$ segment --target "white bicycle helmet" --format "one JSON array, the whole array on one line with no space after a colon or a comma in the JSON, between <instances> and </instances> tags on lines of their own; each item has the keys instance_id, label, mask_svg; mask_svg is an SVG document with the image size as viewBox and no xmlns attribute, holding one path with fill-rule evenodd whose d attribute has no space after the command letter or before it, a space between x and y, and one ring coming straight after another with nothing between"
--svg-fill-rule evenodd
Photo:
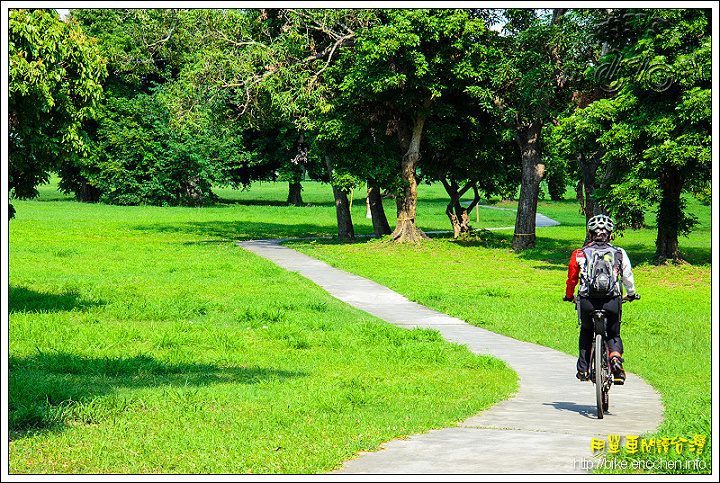
<instances>
[{"instance_id":1,"label":"white bicycle helmet","mask_svg":"<svg viewBox=\"0 0 720 483\"><path fill-rule=\"evenodd\" d=\"M614 224L612 220L609 216L603 214L599 214L592 217L588 222L587 227L588 231L595 231L598 229L605 229L609 232L612 233L614 229Z\"/></svg>"}]
</instances>

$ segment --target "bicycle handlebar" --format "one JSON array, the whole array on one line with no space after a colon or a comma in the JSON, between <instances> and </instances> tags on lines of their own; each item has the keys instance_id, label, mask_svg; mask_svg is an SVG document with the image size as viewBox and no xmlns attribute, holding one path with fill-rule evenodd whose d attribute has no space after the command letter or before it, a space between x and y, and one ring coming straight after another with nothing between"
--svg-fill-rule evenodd
<instances>
[{"instance_id":1,"label":"bicycle handlebar","mask_svg":"<svg viewBox=\"0 0 720 483\"><path fill-rule=\"evenodd\" d=\"M640 294L636 293L631 296L623 296L622 299L624 301L629 301L638 300L641 298ZM566 302L570 302L576 300L575 297L569 298L565 295L564 295L562 299L562 300Z\"/></svg>"}]
</instances>

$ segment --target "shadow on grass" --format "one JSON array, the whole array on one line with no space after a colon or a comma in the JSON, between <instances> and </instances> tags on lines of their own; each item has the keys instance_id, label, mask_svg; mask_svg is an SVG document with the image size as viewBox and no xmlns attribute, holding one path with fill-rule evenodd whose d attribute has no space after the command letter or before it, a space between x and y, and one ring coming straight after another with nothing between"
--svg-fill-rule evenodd
<instances>
[{"instance_id":1,"label":"shadow on grass","mask_svg":"<svg viewBox=\"0 0 720 483\"><path fill-rule=\"evenodd\" d=\"M230 242L254 239L299 238L317 238L317 244L337 244L366 243L377 239L371 235L358 232L356 241L348 241L337 238L335 226L309 223L291 224L241 221L235 222L214 221L142 225L132 227L138 231L180 232L213 240L202 240L193 243ZM535 248L515 252L519 258L547 263L547 270L566 270L572 252L584 243L584 231L582 226L578 225L578 238L559 237L552 232L552 228L545 228L538 232ZM491 230L481 230L453 241L460 246L511 250L512 230L495 231ZM615 245L624 248L631 258L633 266L645 263L653 263L655 258L654 244L626 243L621 238L613 241ZM694 264L710 264L712 259L711 249L691 247L683 250L689 263ZM431 238L436 239L453 240L452 232L443 230L442 233L430 233Z\"/></svg>"},{"instance_id":2,"label":"shadow on grass","mask_svg":"<svg viewBox=\"0 0 720 483\"><path fill-rule=\"evenodd\" d=\"M536 268L548 270L562 270L566 271L573 251L581 247L584 240L577 240L555 239L548 237L538 236L536 240L536 247L516 252L517 256L521 259L547 263L546 267L536 267ZM614 241L613 244L626 250L633 266L643 263L652 263L654 256L654 251L648 249L647 245L637 244L624 244L621 242Z\"/></svg>"},{"instance_id":3,"label":"shadow on grass","mask_svg":"<svg viewBox=\"0 0 720 483\"><path fill-rule=\"evenodd\" d=\"M581 246L583 240L575 241L574 240L560 239L544 236L536 236L536 247L515 252L520 259L547 263L546 269L560 269L567 271L568 264L573 251Z\"/></svg>"},{"instance_id":4,"label":"shadow on grass","mask_svg":"<svg viewBox=\"0 0 720 483\"><path fill-rule=\"evenodd\" d=\"M74 309L84 311L92 307L103 305L103 302L96 302L83 299L81 295L74 291L70 291L59 294L39 292L22 287L8 286L8 309L9 313L27 312L37 313L44 312L51 312L70 311Z\"/></svg>"},{"instance_id":5,"label":"shadow on grass","mask_svg":"<svg viewBox=\"0 0 720 483\"><path fill-rule=\"evenodd\" d=\"M190 388L224 383L239 384L250 384L306 376L306 373L251 366L221 366L213 364L187 363L168 363L146 355L112 358L106 357L96 358L59 351L46 352L38 351L37 355L26 357L10 357L8 361L8 383L9 429L15 433L15 440L32 432L61 429L71 420L83 422L97 422L129 408L127 398L119 405L113 396L119 387L134 388L167 386L170 398L182 399L184 391ZM97 401L105 401L104 406Z\"/></svg>"},{"instance_id":6,"label":"shadow on grass","mask_svg":"<svg viewBox=\"0 0 720 483\"><path fill-rule=\"evenodd\" d=\"M234 199L220 198L211 206L218 207L239 205L242 206L254 206L265 207L269 206L278 207L291 207L286 201L274 200L250 199L247 200L241 199ZM314 200L311 202L307 202L303 205L291 205L295 208L312 207L336 207L333 201L320 201Z\"/></svg>"},{"instance_id":7,"label":"shadow on grass","mask_svg":"<svg viewBox=\"0 0 720 483\"><path fill-rule=\"evenodd\" d=\"M520 258L545 262L550 264L563 265L566 269L572 253L575 249L580 248L584 240L561 240L538 236L535 248L525 250L517 253ZM627 243L620 237L612 241L613 245L625 249L633 266L645 264L654 264L656 260L654 244L636 243ZM686 258L686 262L692 265L702 265L711 263L712 253L710 248L687 247L681 249Z\"/></svg>"},{"instance_id":8,"label":"shadow on grass","mask_svg":"<svg viewBox=\"0 0 720 483\"><path fill-rule=\"evenodd\" d=\"M710 248L705 249L692 247L688 248L681 248L681 252L685 255L686 261L692 265L708 265L712 264L712 249Z\"/></svg>"},{"instance_id":9,"label":"shadow on grass","mask_svg":"<svg viewBox=\"0 0 720 483\"><path fill-rule=\"evenodd\" d=\"M178 232L199 236L206 238L210 237L220 241L240 241L254 239L292 238L307 237L319 237L332 236L335 229L334 227L308 223L294 224L286 224L263 222L247 222L206 221L202 222L189 222L185 223L138 225L131 228L140 231L149 231L173 233Z\"/></svg>"}]
</instances>

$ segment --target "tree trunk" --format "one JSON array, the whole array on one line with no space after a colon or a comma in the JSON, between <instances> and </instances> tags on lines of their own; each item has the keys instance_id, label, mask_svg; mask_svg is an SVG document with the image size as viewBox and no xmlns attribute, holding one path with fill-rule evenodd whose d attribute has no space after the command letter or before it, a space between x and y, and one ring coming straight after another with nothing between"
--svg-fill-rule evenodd
<instances>
[{"instance_id":1,"label":"tree trunk","mask_svg":"<svg viewBox=\"0 0 720 483\"><path fill-rule=\"evenodd\" d=\"M541 119L536 119L528 126L520 127L518 142L522 158L522 180L518 204L518 209L516 218L515 231L512 241L512 247L515 251L535 247L535 240L536 216L539 187L545 172L545 165L541 157L539 147L539 141L542 124Z\"/></svg>"},{"instance_id":2,"label":"tree trunk","mask_svg":"<svg viewBox=\"0 0 720 483\"><path fill-rule=\"evenodd\" d=\"M90 203L98 203L100 196L100 190L94 186L89 184L86 179L82 178L81 177L79 189L75 193L77 201L81 202Z\"/></svg>"},{"instance_id":3,"label":"tree trunk","mask_svg":"<svg viewBox=\"0 0 720 483\"><path fill-rule=\"evenodd\" d=\"M354 230L349 207L349 201L346 193L334 185L332 187L335 202L338 236L340 239L347 240L354 240L355 238ZM329 156L325 155L325 161L326 165L331 181L332 179L332 168Z\"/></svg>"},{"instance_id":4,"label":"tree trunk","mask_svg":"<svg viewBox=\"0 0 720 483\"><path fill-rule=\"evenodd\" d=\"M295 166L292 170L292 178L289 182L289 191L286 205L302 206L304 205L301 194L302 188L301 182L305 179L305 175L309 149L305 141L304 133L300 131L296 144L296 156L290 160L291 165Z\"/></svg>"},{"instance_id":5,"label":"tree trunk","mask_svg":"<svg viewBox=\"0 0 720 483\"><path fill-rule=\"evenodd\" d=\"M185 182L182 195L186 204L190 206L202 206L206 199L206 195L203 191L201 186L199 177L195 176Z\"/></svg>"},{"instance_id":6,"label":"tree trunk","mask_svg":"<svg viewBox=\"0 0 720 483\"><path fill-rule=\"evenodd\" d=\"M474 180L469 182L460 190L455 180L448 181L444 179L442 181L447 193L451 199L446 208L446 213L452 225L454 237L456 239L465 234L470 233L470 227L469 223L470 219L469 214L479 201L480 197L476 182ZM463 207L460 203L460 199L472 186L475 197L468 207Z\"/></svg>"},{"instance_id":7,"label":"tree trunk","mask_svg":"<svg viewBox=\"0 0 720 483\"><path fill-rule=\"evenodd\" d=\"M585 208L584 187L583 179L577 182L575 189L576 193L576 199L580 207L579 214L584 215L586 207ZM578 164L580 163L579 158L583 154L578 154Z\"/></svg>"},{"instance_id":8,"label":"tree trunk","mask_svg":"<svg viewBox=\"0 0 720 483\"><path fill-rule=\"evenodd\" d=\"M371 215L373 225L374 233L377 238L391 234L391 230L384 210L380 191L377 187L368 186L367 198L369 211Z\"/></svg>"},{"instance_id":9,"label":"tree trunk","mask_svg":"<svg viewBox=\"0 0 720 483\"><path fill-rule=\"evenodd\" d=\"M417 189L416 168L421 158L420 145L425 119L419 116L414 122L410 136L407 129L399 129L401 146L407 146L402 160L401 169L402 190L396 198L397 214L397 224L391 236L392 241L399 242L411 242L416 243L422 240L429 240L428 236L416 226Z\"/></svg>"},{"instance_id":10,"label":"tree trunk","mask_svg":"<svg viewBox=\"0 0 720 483\"><path fill-rule=\"evenodd\" d=\"M300 182L290 181L289 184L289 191L287 200L286 204L289 205L300 206L304 205L301 194L302 186Z\"/></svg>"},{"instance_id":11,"label":"tree trunk","mask_svg":"<svg viewBox=\"0 0 720 483\"><path fill-rule=\"evenodd\" d=\"M659 179L662 194L657 217L658 233L656 241L656 263L664 263L668 261L679 262L684 262L684 256L679 250L679 228L683 216L681 195L684 181L676 169L668 168Z\"/></svg>"},{"instance_id":12,"label":"tree trunk","mask_svg":"<svg viewBox=\"0 0 720 483\"><path fill-rule=\"evenodd\" d=\"M592 196L596 187L596 176L603 153L599 151L593 154L589 159L582 153L578 154L578 163L583 176L582 182L585 194L584 203L584 213L586 217L586 224L594 216L598 214L604 213L604 208L600 205L596 203Z\"/></svg>"}]
</instances>

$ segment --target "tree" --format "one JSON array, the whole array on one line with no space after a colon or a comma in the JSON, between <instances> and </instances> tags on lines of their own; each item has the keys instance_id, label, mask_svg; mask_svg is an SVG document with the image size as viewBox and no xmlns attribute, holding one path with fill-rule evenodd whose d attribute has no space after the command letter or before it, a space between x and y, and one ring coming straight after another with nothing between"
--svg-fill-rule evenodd
<instances>
[{"instance_id":1,"label":"tree","mask_svg":"<svg viewBox=\"0 0 720 483\"><path fill-rule=\"evenodd\" d=\"M342 104L343 98L338 96L334 98L324 99L318 110L316 123L317 129L317 145L319 150L324 153L335 199L338 224L338 237L346 239L354 239L354 234L347 196L351 190L359 187L361 179L367 180L368 196L375 237L381 237L391 233L383 207L380 192L383 187L390 187L395 179L397 168L384 152L386 145L376 142L372 128L365 118ZM340 77L344 77L340 69Z\"/></svg>"},{"instance_id":2,"label":"tree","mask_svg":"<svg viewBox=\"0 0 720 483\"><path fill-rule=\"evenodd\" d=\"M565 9L557 9L550 11L531 9L508 9L504 12L508 21L504 28L507 35L498 38L495 49L495 61L487 64L483 70L477 72L477 84L470 89L485 105L495 106L518 144L522 166L522 175L515 228L512 244L513 249L518 250L535 247L535 220L540 184L546 173L546 164L542 153L541 138L544 128L570 101L569 79L566 74L568 64L574 61L583 31L582 24L576 20L578 15Z\"/></svg>"},{"instance_id":3,"label":"tree","mask_svg":"<svg viewBox=\"0 0 720 483\"><path fill-rule=\"evenodd\" d=\"M325 153L328 164L328 170L333 173L333 181L336 204L341 211L338 212L339 236L343 237L340 223L351 225L350 213L343 208L347 205L347 194L351 188L357 187L357 179L366 180L368 188L367 199L372 219L374 234L378 238L391 234L391 230L383 207L381 191L393 189L397 180L400 164L396 153L399 149L396 137L381 131L383 113L381 109L368 113L367 106L357 104L357 100L344 94L341 87L346 78L346 62L338 62L328 67L323 76L324 82L328 88L327 94L318 105L314 115L316 120L318 148ZM344 54L352 57L352 52Z\"/></svg>"},{"instance_id":4,"label":"tree","mask_svg":"<svg viewBox=\"0 0 720 483\"><path fill-rule=\"evenodd\" d=\"M594 111L588 107L595 102L612 96L598 88L584 91L576 91L572 97L575 104L574 109L560 115L558 121L544 135L545 144L549 147L548 153L556 165L565 166L565 173L571 172L570 166L575 164L577 168L575 175L579 180L576 186L577 198L580 204L580 214L584 214L586 218L586 224L594 215L608 213L602 205L596 201L594 194L596 189L603 190L607 188L613 168L612 164L608 165L602 180L598 181L598 171L603 164L604 148L596 142L596 138L602 133L605 128L602 115L585 118L583 129L575 129L574 120L580 120L572 115L585 109L588 114ZM622 229L622 222L617 226ZM565 177L570 178L567 173Z\"/></svg>"},{"instance_id":5,"label":"tree","mask_svg":"<svg viewBox=\"0 0 720 483\"><path fill-rule=\"evenodd\" d=\"M312 138L303 131L299 131L291 121L277 119L261 127L240 129L250 142L244 146L244 150L250 154L256 161L255 166L263 170L258 171L247 181L246 186L252 181L271 179L288 182L289 187L286 205L304 206L302 198L302 183L308 173L315 178L323 178L318 157L311 149ZM221 120L220 124L228 124Z\"/></svg>"},{"instance_id":6,"label":"tree","mask_svg":"<svg viewBox=\"0 0 720 483\"><path fill-rule=\"evenodd\" d=\"M100 9L70 9L70 18L77 21L83 28L87 35L97 40L98 45L107 61L111 78L121 78L128 84L140 87L167 83L176 75L185 58L190 33L184 25L185 11L180 9L118 9L102 8Z\"/></svg>"},{"instance_id":7,"label":"tree","mask_svg":"<svg viewBox=\"0 0 720 483\"><path fill-rule=\"evenodd\" d=\"M106 75L105 65L96 47L75 24L62 22L54 10L22 10L9 10L9 142L8 146L9 164L9 186L11 198L28 199L38 195L37 186L47 181L49 171L56 169L59 163L67 159L76 159L85 151L87 143L81 124L92 112L102 93L102 82ZM15 214L10 204L10 218Z\"/></svg>"},{"instance_id":8,"label":"tree","mask_svg":"<svg viewBox=\"0 0 720 483\"><path fill-rule=\"evenodd\" d=\"M418 167L425 163L432 163L432 159L423 157L422 146L429 120L442 109L446 98L452 91L462 91L468 81L471 59L482 59L484 37L489 33L482 18L471 18L467 10L437 10L414 9L410 10L385 10L377 12L377 20L356 32L352 49L348 49L339 61L344 77L339 86L344 105L371 120L371 129L363 131L366 135L372 134L379 146L383 146L386 155L400 161L395 189L396 193L397 223L390 239L400 242L414 242L428 238L416 225Z\"/></svg>"},{"instance_id":9,"label":"tree","mask_svg":"<svg viewBox=\"0 0 720 483\"><path fill-rule=\"evenodd\" d=\"M237 140L235 135L215 136L217 130L208 116L198 116L180 123L170 114L173 102L169 89L182 64L188 35L183 23L184 11L168 9L72 9L70 18L78 20L88 35L96 37L100 48L108 62L109 77L104 85L104 96L95 117L86 123L92 146L86 157L64 162L59 171L61 178L60 187L64 192L74 193L79 201L127 204L175 204L198 205L212 198L211 185L224 171L220 166L237 158L226 151L228 139Z\"/></svg>"},{"instance_id":10,"label":"tree","mask_svg":"<svg viewBox=\"0 0 720 483\"><path fill-rule=\"evenodd\" d=\"M168 108L164 86L157 86L147 92L130 92L127 97L109 88L92 134L93 141L88 156L71 165L64 164L60 172L63 177L60 187L68 192L84 193L81 183L92 187L97 199L87 198L82 200L124 205L150 204L155 205L202 205L212 199L211 182L228 176L225 170L235 164L235 150L239 141L231 132L221 139L215 126L205 123L185 124L174 124Z\"/></svg>"},{"instance_id":11,"label":"tree","mask_svg":"<svg viewBox=\"0 0 720 483\"><path fill-rule=\"evenodd\" d=\"M212 102L231 109L234 118L260 127L278 118L291 122L300 133L317 135L318 139L337 139L337 125L347 129L340 137L357 142L364 135L361 146L369 147L374 154L364 161L356 156L358 145L321 143L332 171L349 173L367 180L376 189L389 179L395 183L398 222L392 237L398 241L415 241L428 238L416 227L417 171L421 161L421 147L427 118L440 108L447 92L463 90L468 81L470 58L481 62L483 39L489 32L481 15L465 10L270 10L216 11L191 12L198 32L194 64L180 73L185 85L192 86L186 107ZM388 169L367 168L380 160L385 160L387 166L397 166L391 177ZM368 119L356 128L348 127L349 111L355 119ZM342 188L335 191L337 209L343 209ZM377 231L382 233L384 222L373 220ZM339 214L338 220L349 218L349 213ZM376 210L379 218L385 218L383 214Z\"/></svg>"},{"instance_id":12,"label":"tree","mask_svg":"<svg viewBox=\"0 0 720 483\"><path fill-rule=\"evenodd\" d=\"M450 197L446 210L455 238L470 232L470 213L480 201L480 190L489 196L497 195L504 196L515 191L520 179L520 168L515 143L511 140L502 138L504 129L500 121L492 110L484 111L466 92L458 92L445 98L442 112L429 120L429 126L423 151L427 154L428 161L422 165L423 179L428 182L440 181ZM461 204L460 199L471 190L474 196L470 204Z\"/></svg>"},{"instance_id":13,"label":"tree","mask_svg":"<svg viewBox=\"0 0 720 483\"><path fill-rule=\"evenodd\" d=\"M251 181L270 178L278 168L277 164L265 161L257 156L258 138L252 130L225 120L226 104L218 99L197 103L187 112L183 112L183 90L187 86L178 79L194 57L193 42L207 33L195 29L191 12L177 9L72 9L71 17L79 21L89 36L95 36L108 64L110 74L104 86L105 91L96 119L87 122L86 128L94 146L87 157L63 163L60 170L62 190L74 193L79 200L94 202L199 205L215 198L210 188L214 185L247 186Z\"/></svg>"},{"instance_id":14,"label":"tree","mask_svg":"<svg viewBox=\"0 0 720 483\"><path fill-rule=\"evenodd\" d=\"M392 238L401 241L414 241L427 238L416 226L415 213L417 200L416 171L421 159L421 143L426 119L446 89L457 88L465 73L462 69L464 59L468 57L487 30L483 22L469 17L467 11L445 10L288 10L226 11L218 14L202 11L194 14L199 24L211 25L198 48L196 67L186 70L188 83L194 86L193 92L204 91L204 99L221 99L240 117L261 121L279 117L291 121L301 133L316 132L321 122L333 122L332 117L345 115L331 108L322 113L318 109L341 104L360 116L364 114L374 119L374 125L360 130L365 135L372 134L376 143L388 158L400 161L396 180L398 223ZM328 149L332 166L337 169L344 158L336 149ZM351 172L377 183L378 178L366 169L356 169Z\"/></svg>"},{"instance_id":15,"label":"tree","mask_svg":"<svg viewBox=\"0 0 720 483\"><path fill-rule=\"evenodd\" d=\"M277 170L281 178L289 182L288 204L302 205L301 184L306 172L315 173L325 169L322 154L309 151L314 135L314 108L325 93L320 75L349 38L362 13L353 10L307 11L289 9L195 10L189 12L189 26L195 33L192 57L180 74L176 91L179 101L178 116L185 117L205 105L229 123L262 136L263 131L285 133L288 137L268 149L266 156L275 158L279 153L274 147L293 146L294 151L284 153L284 161Z\"/></svg>"},{"instance_id":16,"label":"tree","mask_svg":"<svg viewBox=\"0 0 720 483\"><path fill-rule=\"evenodd\" d=\"M652 204L658 200L656 258L658 262L683 260L677 237L688 234L697 221L685 209L684 192L699 192L709 183L711 170L710 127L711 123L710 58L710 23L708 11L699 9L674 10L615 12L621 20L622 44L597 67L619 65L615 75L607 85L618 93L614 97L597 101L564 120L564 132L571 138L586 140L589 149L601 154L604 164L611 166L607 191L595 192L595 198L623 223L629 225Z\"/></svg>"}]
</instances>

